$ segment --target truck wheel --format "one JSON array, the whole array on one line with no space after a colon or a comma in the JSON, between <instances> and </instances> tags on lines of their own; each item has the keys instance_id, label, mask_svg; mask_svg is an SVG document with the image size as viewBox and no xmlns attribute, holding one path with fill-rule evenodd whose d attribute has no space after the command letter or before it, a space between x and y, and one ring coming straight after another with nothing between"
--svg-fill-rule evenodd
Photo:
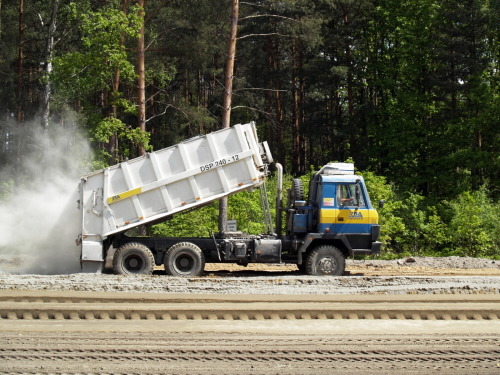
<instances>
[{"instance_id":1,"label":"truck wheel","mask_svg":"<svg viewBox=\"0 0 500 375\"><path fill-rule=\"evenodd\" d=\"M344 273L345 267L345 258L342 252L337 247L325 245L317 248L312 251L307 258L306 263L306 273L309 275L319 276L323 275L336 276L340 276Z\"/></svg>"},{"instance_id":2,"label":"truck wheel","mask_svg":"<svg viewBox=\"0 0 500 375\"><path fill-rule=\"evenodd\" d=\"M203 273L205 264L205 258L203 253L199 247L192 243L188 242L180 242L169 248L165 256L164 267L167 275L178 276L198 276Z\"/></svg>"},{"instance_id":3,"label":"truck wheel","mask_svg":"<svg viewBox=\"0 0 500 375\"><path fill-rule=\"evenodd\" d=\"M152 275L154 266L155 263L153 255L149 248L139 243L127 243L116 250L113 259L113 270L115 274L120 274L124 275L131 274L135 274Z\"/></svg>"}]
</instances>

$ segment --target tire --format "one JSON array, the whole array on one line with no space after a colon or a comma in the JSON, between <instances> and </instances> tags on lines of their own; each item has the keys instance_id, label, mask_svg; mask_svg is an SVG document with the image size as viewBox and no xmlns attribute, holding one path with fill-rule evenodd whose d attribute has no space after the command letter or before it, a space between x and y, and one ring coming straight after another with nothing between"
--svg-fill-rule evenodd
<instances>
[{"instance_id":1,"label":"tire","mask_svg":"<svg viewBox=\"0 0 500 375\"><path fill-rule=\"evenodd\" d=\"M318 247L311 252L307 258L306 263L306 273L309 275L320 276L324 275L331 276L342 276L345 270L345 258L342 252L337 248L333 246L324 245Z\"/></svg>"},{"instance_id":2,"label":"tire","mask_svg":"<svg viewBox=\"0 0 500 375\"><path fill-rule=\"evenodd\" d=\"M164 263L165 271L167 275L192 277L201 275L204 271L205 263L205 258L203 253L199 247L192 243L188 242L181 242L170 247L166 253Z\"/></svg>"},{"instance_id":3,"label":"tire","mask_svg":"<svg viewBox=\"0 0 500 375\"><path fill-rule=\"evenodd\" d=\"M153 255L149 248L139 243L127 243L118 248L115 253L113 259L113 270L115 274L127 275L132 274L152 275L155 263Z\"/></svg>"},{"instance_id":4,"label":"tire","mask_svg":"<svg viewBox=\"0 0 500 375\"><path fill-rule=\"evenodd\" d=\"M294 204L295 201L303 201L304 199L304 189L303 184L301 179L293 179L292 184L292 202L290 203Z\"/></svg>"}]
</instances>

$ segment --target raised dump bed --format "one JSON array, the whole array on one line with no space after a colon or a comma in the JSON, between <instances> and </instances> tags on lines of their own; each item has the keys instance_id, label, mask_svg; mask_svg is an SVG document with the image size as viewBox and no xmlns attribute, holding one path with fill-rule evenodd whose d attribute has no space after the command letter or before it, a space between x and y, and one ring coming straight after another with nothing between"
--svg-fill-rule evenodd
<instances>
[{"instance_id":1,"label":"raised dump bed","mask_svg":"<svg viewBox=\"0 0 500 375\"><path fill-rule=\"evenodd\" d=\"M104 169L82 177L80 184L80 205L82 221L82 232L77 241L82 247L82 266L92 272L94 268L100 268L103 261L103 242L108 236L119 233L140 225L164 220L176 213L198 207L210 202L243 190L254 188L262 184L267 173L267 163L272 161L266 144L259 144L254 122L247 124L234 126L205 135L192 138L170 147Z\"/></svg>"}]
</instances>

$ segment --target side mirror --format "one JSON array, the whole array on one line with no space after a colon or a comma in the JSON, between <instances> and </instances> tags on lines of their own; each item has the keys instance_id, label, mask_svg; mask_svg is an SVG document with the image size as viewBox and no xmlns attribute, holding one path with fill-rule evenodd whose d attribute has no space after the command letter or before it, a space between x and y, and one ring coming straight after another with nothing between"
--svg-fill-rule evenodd
<instances>
[{"instance_id":1,"label":"side mirror","mask_svg":"<svg viewBox=\"0 0 500 375\"><path fill-rule=\"evenodd\" d=\"M359 208L361 195L360 179L356 180L355 194L356 206L358 206Z\"/></svg>"},{"instance_id":2,"label":"side mirror","mask_svg":"<svg viewBox=\"0 0 500 375\"><path fill-rule=\"evenodd\" d=\"M380 200L378 205L380 209L382 209L386 202L385 200Z\"/></svg>"}]
</instances>

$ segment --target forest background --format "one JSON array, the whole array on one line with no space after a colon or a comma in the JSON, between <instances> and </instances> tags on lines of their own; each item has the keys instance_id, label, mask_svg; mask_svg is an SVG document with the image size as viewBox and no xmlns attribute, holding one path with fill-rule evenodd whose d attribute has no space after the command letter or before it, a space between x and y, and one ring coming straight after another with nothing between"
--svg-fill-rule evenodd
<instances>
[{"instance_id":1,"label":"forest background","mask_svg":"<svg viewBox=\"0 0 500 375\"><path fill-rule=\"evenodd\" d=\"M428 255L499 256L500 230L499 175L500 73L500 0L251 0L239 2L238 33L232 96L231 124L256 121L261 140L267 140L276 160L284 165L289 185L292 177L307 179L311 172L329 161L352 161L368 183L373 203L383 198L387 202L380 212L385 256ZM221 123L225 73L233 0L0 0L0 201L14 198L18 187L34 184L30 170L23 167L22 159L40 152L29 137L42 137L67 130L76 131L92 145L92 158L80 163L93 170L218 129ZM150 235L204 235L217 230L217 208L215 204L147 229ZM257 233L264 228L258 193L242 193L229 198L229 219L237 219L241 230ZM76 153L70 139L60 153ZM267 192L273 196L276 181L271 176ZM40 169L51 162L39 157Z\"/></svg>"}]
</instances>

